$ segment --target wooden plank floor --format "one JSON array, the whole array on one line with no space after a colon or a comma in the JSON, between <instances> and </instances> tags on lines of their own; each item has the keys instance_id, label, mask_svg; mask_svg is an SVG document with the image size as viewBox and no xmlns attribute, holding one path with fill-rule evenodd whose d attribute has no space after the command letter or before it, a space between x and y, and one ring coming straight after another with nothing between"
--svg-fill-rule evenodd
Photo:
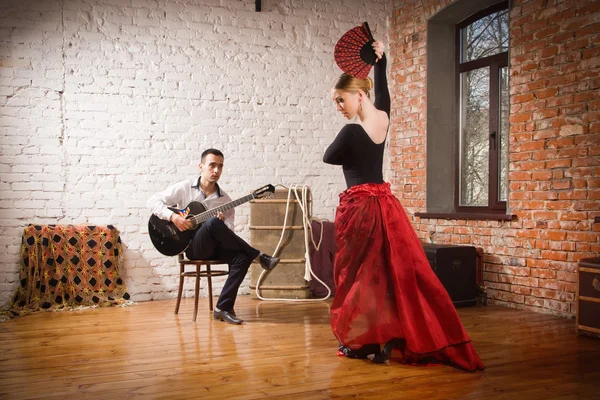
<instances>
[{"instance_id":1,"label":"wooden plank floor","mask_svg":"<svg viewBox=\"0 0 600 400\"><path fill-rule=\"evenodd\" d=\"M263 302L240 296L236 307L237 315L247 321L242 327L211 320L206 299L201 299L197 322L192 323L193 300L183 300L179 315L173 315L175 300L146 302L123 308L116 307L66 312L40 313L0 323L0 399L192 399L196 398L245 399L279 398L284 399L326 399L330 398L377 399L600 399L600 341L575 335L574 320L493 306L461 308L459 314L487 368L484 372L469 373L447 366L423 367L405 366L393 357L387 365L376 365L367 360L354 360L336 356L337 343L329 325L329 303L283 303Z\"/></svg>"}]
</instances>

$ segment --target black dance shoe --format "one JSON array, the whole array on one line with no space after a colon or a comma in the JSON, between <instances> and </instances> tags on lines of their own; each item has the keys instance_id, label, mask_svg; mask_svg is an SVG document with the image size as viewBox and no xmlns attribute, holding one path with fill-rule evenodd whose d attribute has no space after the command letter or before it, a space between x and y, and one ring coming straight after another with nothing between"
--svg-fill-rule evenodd
<instances>
[{"instance_id":1,"label":"black dance shoe","mask_svg":"<svg viewBox=\"0 0 600 400\"><path fill-rule=\"evenodd\" d=\"M402 339L392 339L385 344L382 349L380 354L376 355L372 360L373 363L381 364L387 362L391 356L392 352L395 348L399 348L403 341Z\"/></svg>"},{"instance_id":2,"label":"black dance shoe","mask_svg":"<svg viewBox=\"0 0 600 400\"><path fill-rule=\"evenodd\" d=\"M213 314L213 319L216 320L220 320L226 322L230 324L239 325L243 323L243 320L240 319L236 317L234 313L226 311L219 310L218 308L215 308Z\"/></svg>"},{"instance_id":3,"label":"black dance shoe","mask_svg":"<svg viewBox=\"0 0 600 400\"><path fill-rule=\"evenodd\" d=\"M269 256L263 253L259 255L259 260L261 265L265 270L270 271L279 263L280 259L276 257Z\"/></svg>"},{"instance_id":4,"label":"black dance shoe","mask_svg":"<svg viewBox=\"0 0 600 400\"><path fill-rule=\"evenodd\" d=\"M365 359L370 355L374 355L376 356L380 354L381 350L379 344L367 344L357 349L352 349L347 346L340 346L339 350L341 350L344 355L349 358L356 359Z\"/></svg>"}]
</instances>

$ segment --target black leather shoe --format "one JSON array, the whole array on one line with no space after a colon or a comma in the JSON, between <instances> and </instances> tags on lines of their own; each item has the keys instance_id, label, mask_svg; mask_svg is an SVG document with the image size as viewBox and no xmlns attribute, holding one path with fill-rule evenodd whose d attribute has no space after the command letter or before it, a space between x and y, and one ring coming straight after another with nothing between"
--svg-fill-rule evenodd
<instances>
[{"instance_id":1,"label":"black leather shoe","mask_svg":"<svg viewBox=\"0 0 600 400\"><path fill-rule=\"evenodd\" d=\"M371 361L374 363L380 364L384 363L390 359L392 352L395 348L401 348L404 342L404 339L392 339L386 343L380 353L375 356Z\"/></svg>"},{"instance_id":2,"label":"black leather shoe","mask_svg":"<svg viewBox=\"0 0 600 400\"><path fill-rule=\"evenodd\" d=\"M265 270L269 271L271 270L279 263L280 259L276 257L269 256L263 253L259 256L259 260L261 265Z\"/></svg>"},{"instance_id":3,"label":"black leather shoe","mask_svg":"<svg viewBox=\"0 0 600 400\"><path fill-rule=\"evenodd\" d=\"M345 356L349 358L358 359L365 359L370 355L379 356L381 352L380 345L378 344L367 344L357 349L352 349L347 346L340 346L340 349Z\"/></svg>"},{"instance_id":4,"label":"black leather shoe","mask_svg":"<svg viewBox=\"0 0 600 400\"><path fill-rule=\"evenodd\" d=\"M218 308L215 308L213 312L213 319L216 320L220 320L226 322L230 324L238 325L243 323L243 320L240 319L236 317L233 313L226 311L219 310Z\"/></svg>"}]
</instances>

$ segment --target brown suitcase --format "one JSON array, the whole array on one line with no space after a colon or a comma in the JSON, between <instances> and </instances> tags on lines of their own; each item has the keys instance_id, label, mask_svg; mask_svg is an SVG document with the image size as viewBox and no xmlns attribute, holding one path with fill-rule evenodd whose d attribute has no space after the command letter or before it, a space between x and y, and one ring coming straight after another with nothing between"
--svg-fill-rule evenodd
<instances>
[{"instance_id":1,"label":"brown suitcase","mask_svg":"<svg viewBox=\"0 0 600 400\"><path fill-rule=\"evenodd\" d=\"M598 338L600 338L600 257L583 259L579 261L578 272L577 297L577 332L582 335Z\"/></svg>"}]
</instances>

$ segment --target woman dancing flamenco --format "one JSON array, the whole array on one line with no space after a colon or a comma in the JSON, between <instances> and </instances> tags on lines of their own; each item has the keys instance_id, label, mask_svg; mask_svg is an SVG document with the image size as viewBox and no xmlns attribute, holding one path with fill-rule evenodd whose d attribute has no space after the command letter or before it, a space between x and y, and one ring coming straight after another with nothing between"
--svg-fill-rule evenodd
<instances>
[{"instance_id":1,"label":"woman dancing flamenco","mask_svg":"<svg viewBox=\"0 0 600 400\"><path fill-rule=\"evenodd\" d=\"M338 109L348 120L358 116L360 124L353 123L345 126L325 152L323 162L342 166L348 189L341 194L335 218L337 251L334 266L336 292L331 311L332 330L340 343L340 353L351 358L365 358L373 354L372 362L383 363L389 359L394 349L399 349L406 364L451 364L468 371L475 371L484 367L471 342L446 291L430 267L422 246L401 205L391 192L389 183L383 181L382 169L384 148L389 123L390 99L386 76L386 61L383 44L375 40L373 47L378 60L374 68L375 102L370 102L369 93L372 85L370 79L358 79L343 73L332 90L332 97Z\"/></svg>"}]
</instances>

